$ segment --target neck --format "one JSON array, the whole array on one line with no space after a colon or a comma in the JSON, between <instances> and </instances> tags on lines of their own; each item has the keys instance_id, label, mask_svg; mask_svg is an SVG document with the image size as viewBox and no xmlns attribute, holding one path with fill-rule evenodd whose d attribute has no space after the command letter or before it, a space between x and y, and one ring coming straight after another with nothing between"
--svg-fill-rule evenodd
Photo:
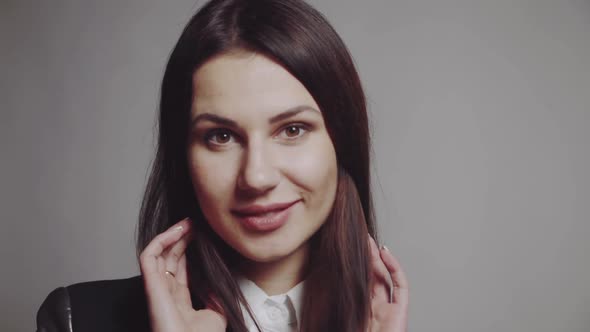
<instances>
[{"instance_id":1,"label":"neck","mask_svg":"<svg viewBox=\"0 0 590 332\"><path fill-rule=\"evenodd\" d=\"M304 279L305 275L307 259L308 259L308 246L306 244L291 254L278 260L269 262L257 262L250 260L245 260L240 266L240 270L248 279L252 281L265 292L269 296L286 293L288 291Z\"/></svg>"}]
</instances>

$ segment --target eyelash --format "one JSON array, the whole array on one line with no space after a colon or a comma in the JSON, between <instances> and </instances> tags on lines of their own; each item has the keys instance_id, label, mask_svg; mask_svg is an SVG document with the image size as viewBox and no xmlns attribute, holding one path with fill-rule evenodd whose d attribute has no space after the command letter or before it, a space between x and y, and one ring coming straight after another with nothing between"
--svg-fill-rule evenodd
<instances>
[{"instance_id":1,"label":"eyelash","mask_svg":"<svg viewBox=\"0 0 590 332\"><path fill-rule=\"evenodd\" d=\"M216 143L212 141L215 136L221 134L227 134L231 136L235 136L231 130L222 128L216 128L210 130L204 135L204 139L205 143L212 145L221 146L228 144L226 143ZM294 137L286 137L285 139L289 141L297 140L307 134L310 130L312 126L302 123L290 123L280 129L279 133L283 133L288 129L293 127L304 132Z\"/></svg>"}]
</instances>

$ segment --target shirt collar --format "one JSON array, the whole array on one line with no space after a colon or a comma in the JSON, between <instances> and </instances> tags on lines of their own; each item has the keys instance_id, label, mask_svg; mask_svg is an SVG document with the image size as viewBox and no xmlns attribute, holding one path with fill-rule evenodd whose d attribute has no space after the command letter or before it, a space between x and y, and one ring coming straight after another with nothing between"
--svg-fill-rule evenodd
<instances>
[{"instance_id":1,"label":"shirt collar","mask_svg":"<svg viewBox=\"0 0 590 332\"><path fill-rule=\"evenodd\" d=\"M305 281L302 281L299 283L286 293L286 294L292 305L295 311L297 319L297 325L300 326L301 322L302 304L304 291Z\"/></svg>"},{"instance_id":2,"label":"shirt collar","mask_svg":"<svg viewBox=\"0 0 590 332\"><path fill-rule=\"evenodd\" d=\"M237 277L237 282L250 308L254 311L261 306L269 298L274 298L282 296L286 296L293 307L297 320L297 325L299 326L301 322L302 303L304 291L305 281L302 281L296 285L287 292L276 296L268 296L257 284L241 275ZM242 308L242 312L247 325L253 324L251 318L243 306Z\"/></svg>"}]
</instances>

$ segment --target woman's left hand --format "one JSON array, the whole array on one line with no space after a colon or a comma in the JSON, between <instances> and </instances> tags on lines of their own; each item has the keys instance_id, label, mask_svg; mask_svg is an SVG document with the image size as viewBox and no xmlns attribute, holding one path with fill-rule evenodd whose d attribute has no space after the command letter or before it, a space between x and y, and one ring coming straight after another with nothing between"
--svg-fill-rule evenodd
<instances>
[{"instance_id":1,"label":"woman's left hand","mask_svg":"<svg viewBox=\"0 0 590 332\"><path fill-rule=\"evenodd\" d=\"M379 249L373 238L369 236L371 259L372 274L370 290L371 290L371 311L368 328L367 332L407 332L409 292L407 279L398 261L389 251L385 246ZM390 289L392 289L392 300L390 303Z\"/></svg>"}]
</instances>

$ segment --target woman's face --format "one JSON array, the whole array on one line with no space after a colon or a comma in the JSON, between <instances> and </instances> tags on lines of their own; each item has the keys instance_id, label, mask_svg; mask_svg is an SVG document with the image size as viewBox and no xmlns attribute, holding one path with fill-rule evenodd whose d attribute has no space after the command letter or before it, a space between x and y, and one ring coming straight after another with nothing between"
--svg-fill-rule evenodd
<instances>
[{"instance_id":1,"label":"woman's face","mask_svg":"<svg viewBox=\"0 0 590 332\"><path fill-rule=\"evenodd\" d=\"M304 86L284 68L263 55L242 51L217 56L203 64L193 75L193 102L191 112L191 138L188 151L189 166L194 190L200 206L210 226L223 240L243 256L255 262L273 262L306 250L308 240L326 220L334 201L337 183L337 164L335 151L318 106Z\"/></svg>"}]
</instances>

